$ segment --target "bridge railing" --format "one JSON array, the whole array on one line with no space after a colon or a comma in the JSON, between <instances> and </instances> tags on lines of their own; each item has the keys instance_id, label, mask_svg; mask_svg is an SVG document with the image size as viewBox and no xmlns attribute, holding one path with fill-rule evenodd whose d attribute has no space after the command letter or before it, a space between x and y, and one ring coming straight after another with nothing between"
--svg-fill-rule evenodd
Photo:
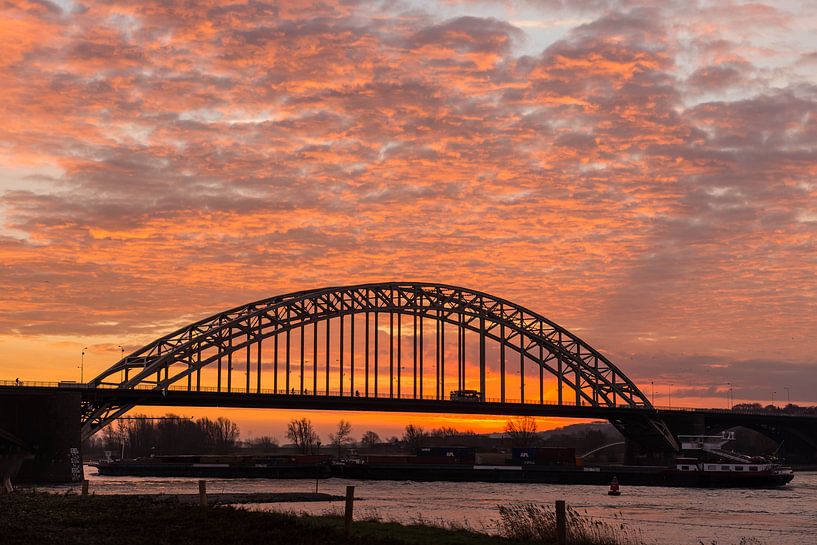
<instances>
[{"instance_id":1,"label":"bridge railing","mask_svg":"<svg viewBox=\"0 0 817 545\"><path fill-rule=\"evenodd\" d=\"M22 381L0 380L0 386L38 387L44 387L51 388L58 387L62 384L69 384L73 387L87 387L87 385L70 381L64 383L44 381Z\"/></svg>"},{"instance_id":2,"label":"bridge railing","mask_svg":"<svg viewBox=\"0 0 817 545\"><path fill-rule=\"evenodd\" d=\"M182 385L172 385L158 391L172 392L207 393L222 393L234 395L272 395L310 397L354 398L371 399L393 399L439 401L458 403L469 402L461 400L453 401L447 398L439 398L435 395L415 395L410 391L396 392L379 392L375 394L372 390L367 393L344 390L319 390L315 392L308 389L300 390L300 388L257 389L228 389L211 386L188 389ZM70 381L53 382L41 381L16 381L0 380L0 386L36 387L41 388L102 389L110 390L117 389L117 386L108 384L93 386L89 384ZM486 397L474 402L485 403L496 403L557 406L581 406L590 407L590 404L578 404L573 401L564 401L560 403L555 400L523 400L515 398L504 398ZM147 384L139 384L127 390L148 391L157 391L155 385ZM617 407L625 409L632 407L622 404Z\"/></svg>"},{"instance_id":3,"label":"bridge railing","mask_svg":"<svg viewBox=\"0 0 817 545\"><path fill-rule=\"evenodd\" d=\"M186 392L221 393L239 395L272 395L310 397L354 398L375 399L393 399L439 401L449 401L453 403L462 403L467 401L452 401L447 398L438 399L436 395L415 396L412 392L403 392L399 395L395 392L361 393L357 395L353 392L336 390L312 392L306 388L303 392L298 388L282 389L240 390L236 389L228 390L212 386L189 389L184 386L172 385L161 390L169 392ZM659 411L676 411L692 413L699 412L727 414L813 416L817 417L814 413L777 410L764 410L735 408L729 409L683 407L676 406L654 406ZM9 386L45 388L98 389L117 389L117 385L105 385L93 386L89 384L70 381L53 382L49 381L20 381L0 380L0 386ZM554 400L523 400L511 398L499 398L487 397L477 402L484 403L495 403L558 406L591 406L570 401L559 402ZM155 391L155 386L150 384L140 384L128 390ZM626 409L633 408L628 405L619 405L615 408Z\"/></svg>"},{"instance_id":4,"label":"bridge railing","mask_svg":"<svg viewBox=\"0 0 817 545\"><path fill-rule=\"evenodd\" d=\"M690 413L701 412L723 414L734 414L757 415L761 416L766 415L799 416L812 416L817 417L817 413L807 407L800 411L795 411L780 409L752 409L734 408L730 409L722 408L700 408L669 406L653 406L659 411L688 412Z\"/></svg>"}]
</instances>

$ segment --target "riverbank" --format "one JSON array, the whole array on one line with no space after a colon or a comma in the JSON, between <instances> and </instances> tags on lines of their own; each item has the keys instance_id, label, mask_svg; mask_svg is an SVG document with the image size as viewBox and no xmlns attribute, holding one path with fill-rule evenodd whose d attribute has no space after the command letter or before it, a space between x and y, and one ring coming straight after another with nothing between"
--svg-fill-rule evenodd
<instances>
[{"instance_id":1,"label":"riverbank","mask_svg":"<svg viewBox=\"0 0 817 545\"><path fill-rule=\"evenodd\" d=\"M522 543L465 530L453 530L431 526L362 521L354 521L352 539L344 538L342 518L330 516L298 516L273 512L252 511L225 505L202 507L191 505L185 498L172 495L95 495L85 496L20 492L0 497L0 536L4 545L137 545L148 544L155 545L183 543L187 545L267 545L271 543L286 543L290 545L321 545L339 543L346 545L517 545Z\"/></svg>"}]
</instances>

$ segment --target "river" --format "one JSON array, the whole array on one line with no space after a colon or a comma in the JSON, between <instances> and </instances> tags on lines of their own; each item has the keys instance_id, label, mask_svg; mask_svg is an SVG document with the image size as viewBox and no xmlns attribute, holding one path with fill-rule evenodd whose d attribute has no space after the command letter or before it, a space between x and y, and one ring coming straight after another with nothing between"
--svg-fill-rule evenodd
<instances>
[{"instance_id":1,"label":"river","mask_svg":"<svg viewBox=\"0 0 817 545\"><path fill-rule=\"evenodd\" d=\"M357 481L333 478L319 481L319 491L343 495L346 485L356 485L355 518L365 518L375 516L383 520L463 525L478 531L495 532L499 504L538 503L551 504L560 498L579 511L607 522L624 523L634 532L640 532L645 543L651 545L739 545L742 538L755 538L751 545L798 545L817 542L817 472L799 472L789 486L768 490L742 489L705 489L626 486L619 497L606 496L606 487L576 485L471 483L423 483L404 481ZM95 494L178 493L197 493L197 478L114 477L97 475L95 468L85 467L91 490ZM252 492L315 491L315 481L303 480L229 479L208 479L208 494L227 492ZM255 504L249 508L293 511L317 514L342 512L342 502L327 503Z\"/></svg>"}]
</instances>

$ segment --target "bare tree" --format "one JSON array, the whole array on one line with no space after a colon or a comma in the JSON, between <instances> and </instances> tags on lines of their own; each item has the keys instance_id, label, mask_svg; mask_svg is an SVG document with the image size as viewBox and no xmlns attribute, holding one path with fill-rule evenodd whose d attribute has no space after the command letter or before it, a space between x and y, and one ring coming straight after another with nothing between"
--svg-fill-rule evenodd
<instances>
[{"instance_id":1,"label":"bare tree","mask_svg":"<svg viewBox=\"0 0 817 545\"><path fill-rule=\"evenodd\" d=\"M527 447L531 446L536 442L538 438L536 434L537 428L536 422L534 418L527 416L523 416L506 421L505 433L510 437L513 446L522 447Z\"/></svg>"},{"instance_id":2,"label":"bare tree","mask_svg":"<svg viewBox=\"0 0 817 545\"><path fill-rule=\"evenodd\" d=\"M287 430L287 436L303 454L309 453L318 439L318 435L314 430L312 423L308 418L302 418L298 420L294 419L289 422Z\"/></svg>"},{"instance_id":3,"label":"bare tree","mask_svg":"<svg viewBox=\"0 0 817 545\"><path fill-rule=\"evenodd\" d=\"M425 439L428 435L423 428L410 424L406 426L403 437L403 442L408 446L410 450L415 452L421 448L425 442Z\"/></svg>"},{"instance_id":4,"label":"bare tree","mask_svg":"<svg viewBox=\"0 0 817 545\"><path fill-rule=\"evenodd\" d=\"M102 430L102 442L104 450L109 450L114 452L118 452L126 435L126 431L121 420L116 423L116 428L113 423Z\"/></svg>"},{"instance_id":5,"label":"bare tree","mask_svg":"<svg viewBox=\"0 0 817 545\"><path fill-rule=\"evenodd\" d=\"M433 437L439 437L446 438L455 437L462 434L452 427L442 427L434 429L429 434Z\"/></svg>"},{"instance_id":6,"label":"bare tree","mask_svg":"<svg viewBox=\"0 0 817 545\"><path fill-rule=\"evenodd\" d=\"M256 438L248 440L247 445L254 449L257 449L263 452L268 452L277 449L279 445L277 438L270 436L261 436Z\"/></svg>"},{"instance_id":7,"label":"bare tree","mask_svg":"<svg viewBox=\"0 0 817 545\"><path fill-rule=\"evenodd\" d=\"M361 442L364 447L371 449L375 447L381 440L379 436L376 432L370 430L365 432L361 438Z\"/></svg>"},{"instance_id":8,"label":"bare tree","mask_svg":"<svg viewBox=\"0 0 817 545\"><path fill-rule=\"evenodd\" d=\"M237 425L225 417L219 417L214 421L205 417L200 420L199 424L202 428L207 438L207 442L211 445L214 452L219 453L226 453L231 451L239 438L239 429Z\"/></svg>"},{"instance_id":9,"label":"bare tree","mask_svg":"<svg viewBox=\"0 0 817 545\"><path fill-rule=\"evenodd\" d=\"M329 437L330 441L337 449L339 458L341 456L343 447L352 441L351 437L351 432L352 428L350 423L344 420L340 420L337 426L337 430L335 434L330 433Z\"/></svg>"}]
</instances>

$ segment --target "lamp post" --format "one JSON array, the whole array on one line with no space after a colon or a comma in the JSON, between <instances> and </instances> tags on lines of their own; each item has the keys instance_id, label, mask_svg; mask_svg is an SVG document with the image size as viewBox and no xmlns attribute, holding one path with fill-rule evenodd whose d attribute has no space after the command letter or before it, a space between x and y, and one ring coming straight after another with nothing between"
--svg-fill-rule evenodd
<instances>
[{"instance_id":1,"label":"lamp post","mask_svg":"<svg viewBox=\"0 0 817 545\"><path fill-rule=\"evenodd\" d=\"M772 393L771 404L773 407L777 407L775 405L775 397L776 391L774 391Z\"/></svg>"},{"instance_id":2,"label":"lamp post","mask_svg":"<svg viewBox=\"0 0 817 545\"><path fill-rule=\"evenodd\" d=\"M728 408L731 410L733 407L732 387L732 383L730 382L725 383L729 386L729 390L727 391L728 397L727 396L728 402Z\"/></svg>"},{"instance_id":3,"label":"lamp post","mask_svg":"<svg viewBox=\"0 0 817 545\"><path fill-rule=\"evenodd\" d=\"M791 404L790 393L790 388L788 387L784 387L784 390L786 390L787 396L787 405L789 405Z\"/></svg>"},{"instance_id":4,"label":"lamp post","mask_svg":"<svg viewBox=\"0 0 817 545\"><path fill-rule=\"evenodd\" d=\"M655 394L654 381L650 381L651 387L651 391L652 403L654 406L655 402Z\"/></svg>"},{"instance_id":5,"label":"lamp post","mask_svg":"<svg viewBox=\"0 0 817 545\"><path fill-rule=\"evenodd\" d=\"M672 386L675 384L670 384L668 388L668 401L669 407L671 410L671 392Z\"/></svg>"},{"instance_id":6,"label":"lamp post","mask_svg":"<svg viewBox=\"0 0 817 545\"><path fill-rule=\"evenodd\" d=\"M117 346L120 350L121 358L120 356L120 361L124 360L124 347L121 345L117 345ZM121 374L121 382L124 382L124 369Z\"/></svg>"},{"instance_id":7,"label":"lamp post","mask_svg":"<svg viewBox=\"0 0 817 545\"><path fill-rule=\"evenodd\" d=\"M87 347L83 347L81 353L81 364L80 368L81 372L81 376L80 383L84 385L84 359L85 351L89 348Z\"/></svg>"}]
</instances>

